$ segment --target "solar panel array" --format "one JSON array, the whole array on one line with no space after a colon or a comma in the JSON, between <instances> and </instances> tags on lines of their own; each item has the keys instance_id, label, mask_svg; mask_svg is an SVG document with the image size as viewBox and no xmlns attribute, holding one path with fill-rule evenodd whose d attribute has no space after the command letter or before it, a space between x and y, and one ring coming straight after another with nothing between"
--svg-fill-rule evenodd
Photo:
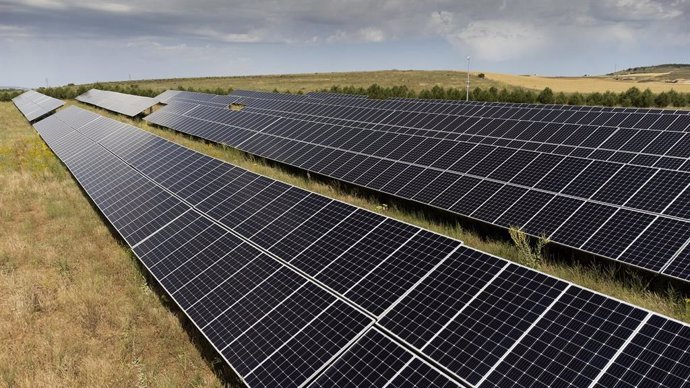
<instances>
[{"instance_id":1,"label":"solar panel array","mask_svg":"<svg viewBox=\"0 0 690 388\"><path fill-rule=\"evenodd\" d=\"M134 95L110 91L105 91L96 89L92 89L75 98L79 101L121 114L131 117L136 116L148 109L157 104L158 100L155 98Z\"/></svg>"},{"instance_id":2,"label":"solar panel array","mask_svg":"<svg viewBox=\"0 0 690 388\"><path fill-rule=\"evenodd\" d=\"M120 233L150 273L244 381L251 387L282 386L347 387L566 386L583 387L601 385L690 386L690 342L687 335L690 327L543 274L464 246L458 241L264 177L191 150L131 126L73 107L37 123L34 127L68 168L110 223Z\"/></svg>"},{"instance_id":3,"label":"solar panel array","mask_svg":"<svg viewBox=\"0 0 690 388\"><path fill-rule=\"evenodd\" d=\"M690 280L690 113L654 110L503 104L455 103L399 100L377 101L361 98L326 97L323 103L307 102L308 96L291 96L290 100L274 99L271 93L243 92L233 98L247 106L239 113L187 96L170 99L169 105L146 118L150 122L313 172L455 213L505 228L515 226L535 236L543 235L556 243L684 280Z\"/></svg>"},{"instance_id":4,"label":"solar panel array","mask_svg":"<svg viewBox=\"0 0 690 388\"><path fill-rule=\"evenodd\" d=\"M29 122L32 122L54 111L65 104L63 101L51 97L32 90L30 90L12 99L12 101L15 105L22 113Z\"/></svg>"},{"instance_id":5,"label":"solar panel array","mask_svg":"<svg viewBox=\"0 0 690 388\"><path fill-rule=\"evenodd\" d=\"M168 90L155 97L156 100L162 103L167 104L173 101L183 102L187 101L195 104L202 103L205 105L227 108L231 104L239 101L241 98L236 96L218 95L196 92Z\"/></svg>"}]
</instances>

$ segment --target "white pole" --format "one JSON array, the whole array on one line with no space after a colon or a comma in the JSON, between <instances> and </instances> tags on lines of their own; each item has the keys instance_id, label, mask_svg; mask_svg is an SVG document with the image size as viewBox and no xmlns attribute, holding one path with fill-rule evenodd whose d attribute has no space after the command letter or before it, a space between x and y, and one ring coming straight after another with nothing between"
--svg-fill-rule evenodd
<instances>
[{"instance_id":1,"label":"white pole","mask_svg":"<svg viewBox=\"0 0 690 388\"><path fill-rule=\"evenodd\" d=\"M470 56L467 56L467 72L466 91L466 101L469 101L470 80Z\"/></svg>"}]
</instances>

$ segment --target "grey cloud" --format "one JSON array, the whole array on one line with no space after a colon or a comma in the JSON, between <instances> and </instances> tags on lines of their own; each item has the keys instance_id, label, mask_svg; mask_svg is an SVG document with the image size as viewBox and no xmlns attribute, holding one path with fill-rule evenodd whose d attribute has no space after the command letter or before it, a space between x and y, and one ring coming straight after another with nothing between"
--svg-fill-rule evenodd
<instances>
[{"instance_id":1,"label":"grey cloud","mask_svg":"<svg viewBox=\"0 0 690 388\"><path fill-rule=\"evenodd\" d=\"M0 1L0 24L31 29L32 33L48 38L81 37L109 40L130 39L144 36L186 40L201 40L220 43L299 42L329 41L335 35L363 41L441 36L453 40L473 23L488 26L523 26L526 30L541 31L546 34L580 26L595 28L616 23L626 25L635 30L643 30L650 24L664 19L668 30L681 30L686 27L690 4L687 0L595 0L574 2L562 0L548 1L527 0L519 1L429 1L389 0L369 1L363 0L341 1L225 1L209 0L192 2L177 0L170 1L154 0L135 1L123 0L101 3L94 3L70 0L17 0L13 1ZM452 25L447 25L444 31L434 21L434 15L452 15Z\"/></svg>"}]
</instances>

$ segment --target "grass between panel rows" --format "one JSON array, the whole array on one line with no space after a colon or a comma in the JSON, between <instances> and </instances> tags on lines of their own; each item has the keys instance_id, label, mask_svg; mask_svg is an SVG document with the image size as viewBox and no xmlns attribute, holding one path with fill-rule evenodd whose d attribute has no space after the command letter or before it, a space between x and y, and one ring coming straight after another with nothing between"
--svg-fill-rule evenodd
<instances>
[{"instance_id":1,"label":"grass between panel rows","mask_svg":"<svg viewBox=\"0 0 690 388\"><path fill-rule=\"evenodd\" d=\"M134 120L77 102L69 103L130 124L205 154L221 159L238 166L308 190L413 224L462 241L469 246L515 262L527 265L538 263L538 269L543 272L633 304L685 322L690 322L690 300L680 298L672 288L664 292L652 292L646 282L633 272L625 276L625 280L621 280L612 266L607 269L594 265L590 266L575 264L562 260L551 260L547 257L534 257L541 254L523 244L513 243L500 239L488 239L471 230L467 230L459 225L440 222L431 219L422 211L414 211L380 203L372 196L354 194L337 184L327 184L310 178L304 174L298 174L251 157L242 152L232 148L192 138L176 132L151 126L146 121Z\"/></svg>"},{"instance_id":2,"label":"grass between panel rows","mask_svg":"<svg viewBox=\"0 0 690 388\"><path fill-rule=\"evenodd\" d=\"M0 345L0 387L147 386L222 386L209 363L202 356L178 318L149 287L130 250L119 242L89 202L74 179L12 104L0 102Z\"/></svg>"}]
</instances>

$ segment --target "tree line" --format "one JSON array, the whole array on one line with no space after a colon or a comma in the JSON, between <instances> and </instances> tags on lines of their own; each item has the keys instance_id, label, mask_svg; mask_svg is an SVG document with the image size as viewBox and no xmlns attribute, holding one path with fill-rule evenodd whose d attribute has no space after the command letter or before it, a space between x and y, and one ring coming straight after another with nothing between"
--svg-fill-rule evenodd
<instances>
[{"instance_id":1,"label":"tree line","mask_svg":"<svg viewBox=\"0 0 690 388\"><path fill-rule=\"evenodd\" d=\"M671 91L655 93L649 89L641 90L634 86L626 91L618 93L614 92L572 93L555 92L548 87L540 91L518 88L512 89L491 87L486 89L477 87L469 91L470 100L477 101L577 105L636 107L648 108L653 107L663 108L674 107L678 108L690 106L690 93ZM465 89L449 87L445 88L438 86L418 91L413 90L404 85L400 86L384 87L374 83L369 88L350 86L336 86L319 91L344 94L365 95L373 99L402 98L463 100L467 97ZM60 99L73 99L92 88L150 97L158 95L161 91L148 88L141 88L136 84L105 84L98 83L89 85L66 85L68 86L36 89L41 93ZM177 90L182 90L225 95L232 92L234 88L185 88L178 85ZM0 101L8 101L23 92L20 91L0 91ZM303 94L300 90L297 94Z\"/></svg>"},{"instance_id":2,"label":"tree line","mask_svg":"<svg viewBox=\"0 0 690 388\"><path fill-rule=\"evenodd\" d=\"M491 87L487 89L477 87L469 91L469 100L478 101L575 105L638 107L648 108L653 107L665 108L670 107L690 107L690 93L681 93L673 90L666 92L654 93L648 88L643 91L636 87L632 87L624 92L617 93L609 91L602 93L598 92L590 93L556 93L548 87L539 92L520 88L511 89ZM349 86L343 87L335 86L329 89L320 90L326 92L361 95L376 99L397 98L444 99L451 100L463 100L467 97L465 89L455 88L445 88L438 86L417 92L404 86L384 87L374 84L367 88Z\"/></svg>"}]
</instances>

